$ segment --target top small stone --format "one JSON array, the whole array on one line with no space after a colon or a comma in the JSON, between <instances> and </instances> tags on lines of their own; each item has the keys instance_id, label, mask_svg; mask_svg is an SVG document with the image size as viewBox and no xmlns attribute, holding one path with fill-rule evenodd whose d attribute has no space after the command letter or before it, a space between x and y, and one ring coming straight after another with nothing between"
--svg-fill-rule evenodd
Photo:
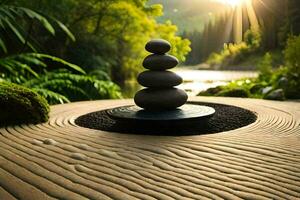
<instances>
[{"instance_id":1,"label":"top small stone","mask_svg":"<svg viewBox=\"0 0 300 200\"><path fill-rule=\"evenodd\" d=\"M162 39L154 39L150 41L146 44L145 49L149 52L156 54L164 54L168 52L171 48L171 44L167 41Z\"/></svg>"}]
</instances>

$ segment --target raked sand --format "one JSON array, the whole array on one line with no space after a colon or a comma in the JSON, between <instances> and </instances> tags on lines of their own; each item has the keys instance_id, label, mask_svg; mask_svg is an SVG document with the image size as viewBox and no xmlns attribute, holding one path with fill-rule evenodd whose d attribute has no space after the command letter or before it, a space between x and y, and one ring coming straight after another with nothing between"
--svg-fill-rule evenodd
<instances>
[{"instance_id":1,"label":"raked sand","mask_svg":"<svg viewBox=\"0 0 300 200\"><path fill-rule=\"evenodd\" d=\"M131 104L132 100L115 100L84 102L53 106L49 123L37 125L26 125L4 128L0 129L0 200L20 199L33 200L56 199L104 199L180 199L277 199L300 199L300 102L280 102L248 99L228 98L204 98L199 97L192 100L226 104L238 106L248 109L256 113L258 117L257 121L245 127L231 131L207 135L174 137L160 136L147 136L112 133L84 128L77 126L73 121L79 116L93 111Z\"/></svg>"}]
</instances>

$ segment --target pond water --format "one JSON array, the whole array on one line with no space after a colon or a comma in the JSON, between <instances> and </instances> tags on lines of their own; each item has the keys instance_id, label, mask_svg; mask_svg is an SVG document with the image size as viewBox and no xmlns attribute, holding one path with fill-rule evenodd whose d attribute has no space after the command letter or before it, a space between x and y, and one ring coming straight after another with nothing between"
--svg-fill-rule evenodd
<instances>
[{"instance_id":1,"label":"pond water","mask_svg":"<svg viewBox=\"0 0 300 200\"><path fill-rule=\"evenodd\" d=\"M202 70L188 69L181 67L174 70L173 71L182 77L184 81L178 88L183 89L187 92L189 96L196 96L200 92L209 88L224 85L233 80L244 78L250 78L257 77L258 73L254 71L229 71L207 70ZM122 88L123 96L126 98L132 98L136 92L142 88L136 81L132 81L126 83Z\"/></svg>"}]
</instances>

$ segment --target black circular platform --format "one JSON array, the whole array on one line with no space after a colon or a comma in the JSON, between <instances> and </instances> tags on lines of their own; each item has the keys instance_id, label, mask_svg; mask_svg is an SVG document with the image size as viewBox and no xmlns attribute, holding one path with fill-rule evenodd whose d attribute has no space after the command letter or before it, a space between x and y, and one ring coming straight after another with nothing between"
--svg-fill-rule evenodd
<instances>
[{"instance_id":1,"label":"black circular platform","mask_svg":"<svg viewBox=\"0 0 300 200\"><path fill-rule=\"evenodd\" d=\"M198 105L192 104L185 104L179 108L172 110L145 110L136 106L124 106L115 108L108 110L107 111L107 112L111 117L116 118L122 120L127 120L148 121L154 122L161 121L176 121L192 119L196 119L200 120L205 119L212 116L215 112L215 109L211 107L207 106Z\"/></svg>"},{"instance_id":2,"label":"black circular platform","mask_svg":"<svg viewBox=\"0 0 300 200\"><path fill-rule=\"evenodd\" d=\"M74 120L77 125L88 128L112 132L135 134L160 135L170 135L174 136L187 135L196 135L223 132L235 129L248 125L256 121L256 115L252 112L246 109L234 106L213 103L199 102L190 102L189 104L200 106L207 106L215 109L215 113L210 117L205 117L200 120L196 118L177 120L162 120L158 121L146 120L136 120L128 118L113 117L111 113L111 109L94 112L83 115Z\"/></svg>"}]
</instances>

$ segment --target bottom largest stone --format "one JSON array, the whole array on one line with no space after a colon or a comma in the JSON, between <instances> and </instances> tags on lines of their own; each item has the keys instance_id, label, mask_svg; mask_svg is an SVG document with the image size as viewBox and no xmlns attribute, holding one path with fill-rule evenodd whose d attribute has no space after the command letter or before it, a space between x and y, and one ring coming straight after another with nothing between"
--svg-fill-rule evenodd
<instances>
[{"instance_id":1,"label":"bottom largest stone","mask_svg":"<svg viewBox=\"0 0 300 200\"><path fill-rule=\"evenodd\" d=\"M137 92L134 98L136 105L140 107L145 109L158 110L167 110L174 109L181 106L186 103L186 102L188 98L187 94L183 90L175 88L158 89L154 89L146 88L148 89L139 90L141 91Z\"/></svg>"}]
</instances>

